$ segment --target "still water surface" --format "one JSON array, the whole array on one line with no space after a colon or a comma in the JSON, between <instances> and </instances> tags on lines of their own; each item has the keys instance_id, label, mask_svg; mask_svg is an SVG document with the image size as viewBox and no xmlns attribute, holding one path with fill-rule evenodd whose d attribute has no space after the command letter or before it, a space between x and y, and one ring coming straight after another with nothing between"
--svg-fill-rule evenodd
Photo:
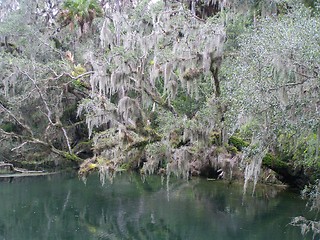
<instances>
[{"instance_id":1,"label":"still water surface","mask_svg":"<svg viewBox=\"0 0 320 240\"><path fill-rule=\"evenodd\" d=\"M159 240L163 239L190 240L210 239L217 240L287 240L303 239L298 228L288 225L292 217L304 214L309 211L305 206L305 202L300 199L298 194L269 187L260 187L254 196L249 195L243 200L241 185L197 179L188 182L182 181L171 181L169 190L158 177L148 177L144 183L137 175L123 175L116 178L113 184L107 183L102 187L97 176L91 176L85 184L75 176L64 174L33 178L16 179L11 182L0 182L0 239L12 240L59 239L118 239L134 239Z\"/></svg>"}]
</instances>

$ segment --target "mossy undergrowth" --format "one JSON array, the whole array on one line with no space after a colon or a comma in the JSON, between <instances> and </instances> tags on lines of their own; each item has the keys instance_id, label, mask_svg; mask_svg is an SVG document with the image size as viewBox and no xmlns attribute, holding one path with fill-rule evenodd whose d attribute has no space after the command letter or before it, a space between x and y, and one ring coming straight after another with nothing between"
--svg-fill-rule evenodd
<instances>
[{"instance_id":1,"label":"mossy undergrowth","mask_svg":"<svg viewBox=\"0 0 320 240\"><path fill-rule=\"evenodd\" d=\"M242 151L242 149L249 146L251 144L247 142L240 138L235 136L231 136L229 139L229 145L231 145L237 148L238 151Z\"/></svg>"},{"instance_id":2,"label":"mossy undergrowth","mask_svg":"<svg viewBox=\"0 0 320 240\"><path fill-rule=\"evenodd\" d=\"M288 163L285 162L276 157L269 153L268 152L264 158L263 157L262 164L265 166L272 169L282 169L287 168L289 167Z\"/></svg>"}]
</instances>

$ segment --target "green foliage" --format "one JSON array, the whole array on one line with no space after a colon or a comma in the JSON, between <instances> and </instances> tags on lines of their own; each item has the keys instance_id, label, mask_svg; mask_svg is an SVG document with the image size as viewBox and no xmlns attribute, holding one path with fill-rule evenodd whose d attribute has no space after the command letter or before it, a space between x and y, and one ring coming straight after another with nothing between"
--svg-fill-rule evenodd
<instances>
[{"instance_id":1,"label":"green foliage","mask_svg":"<svg viewBox=\"0 0 320 240\"><path fill-rule=\"evenodd\" d=\"M211 131L209 137L210 144L211 144L219 146L221 143L221 133L218 131Z\"/></svg>"},{"instance_id":2,"label":"green foliage","mask_svg":"<svg viewBox=\"0 0 320 240\"><path fill-rule=\"evenodd\" d=\"M127 171L133 168L130 163L124 163L120 166L120 170Z\"/></svg>"},{"instance_id":3,"label":"green foliage","mask_svg":"<svg viewBox=\"0 0 320 240\"><path fill-rule=\"evenodd\" d=\"M231 136L229 139L229 141L228 141L230 145L235 146L238 151L242 151L243 149L244 148L249 146L250 144L242 139L235 136Z\"/></svg>"},{"instance_id":4,"label":"green foliage","mask_svg":"<svg viewBox=\"0 0 320 240\"><path fill-rule=\"evenodd\" d=\"M187 115L190 119L195 114L203 103L194 99L186 93L181 92L181 93L178 94L176 99L172 103L178 113L182 115Z\"/></svg>"},{"instance_id":5,"label":"green foliage","mask_svg":"<svg viewBox=\"0 0 320 240\"><path fill-rule=\"evenodd\" d=\"M286 162L282 161L276 157L269 153L268 152L262 160L262 164L267 167L273 169L279 169L288 168L288 164Z\"/></svg>"},{"instance_id":6,"label":"green foliage","mask_svg":"<svg viewBox=\"0 0 320 240\"><path fill-rule=\"evenodd\" d=\"M186 90L181 87L179 87L176 97L172 100L172 104L177 112L181 115L187 115L188 118L192 118L196 113L206 105L207 98L212 95L213 91L214 92L210 77L208 76L204 76L196 83L197 85L198 90L197 91L194 95L190 95Z\"/></svg>"},{"instance_id":7,"label":"green foliage","mask_svg":"<svg viewBox=\"0 0 320 240\"><path fill-rule=\"evenodd\" d=\"M101 8L97 0L65 0L63 4L63 9L65 9L61 12L59 17L61 22L66 25L70 25L72 27L77 24L80 28L82 34L84 34L86 30L85 28L85 24L88 24L90 28L95 17L101 17L103 13Z\"/></svg>"},{"instance_id":8,"label":"green foliage","mask_svg":"<svg viewBox=\"0 0 320 240\"><path fill-rule=\"evenodd\" d=\"M311 8L315 10L319 10L320 3L319 0L303 0L303 2L305 5L306 6Z\"/></svg>"},{"instance_id":9,"label":"green foliage","mask_svg":"<svg viewBox=\"0 0 320 240\"><path fill-rule=\"evenodd\" d=\"M81 159L76 155L72 153L66 153L68 152L64 153L64 156L67 160L77 162L81 161Z\"/></svg>"},{"instance_id":10,"label":"green foliage","mask_svg":"<svg viewBox=\"0 0 320 240\"><path fill-rule=\"evenodd\" d=\"M303 138L301 138L297 141L297 145L295 150L293 153L293 160L294 160L299 164L305 165L306 167L320 169L320 153L319 155L320 149L320 141L317 136L318 135L313 133Z\"/></svg>"},{"instance_id":11,"label":"green foliage","mask_svg":"<svg viewBox=\"0 0 320 240\"><path fill-rule=\"evenodd\" d=\"M261 126L261 124L256 120L251 120L242 125L241 126L238 133L237 133L240 137L241 138L247 140L245 141L250 141L250 140L259 130Z\"/></svg>"},{"instance_id":12,"label":"green foliage","mask_svg":"<svg viewBox=\"0 0 320 240\"><path fill-rule=\"evenodd\" d=\"M14 124L10 122L4 122L6 123L2 123L0 126L1 129L7 132L15 132L17 130L17 126Z\"/></svg>"},{"instance_id":13,"label":"green foliage","mask_svg":"<svg viewBox=\"0 0 320 240\"><path fill-rule=\"evenodd\" d=\"M239 152L238 151L238 150L235 146L227 145L225 147L227 151L233 155L234 155Z\"/></svg>"},{"instance_id":14,"label":"green foliage","mask_svg":"<svg viewBox=\"0 0 320 240\"><path fill-rule=\"evenodd\" d=\"M298 162L306 165L318 162L316 140L314 136L302 141L306 144L300 151L295 143L295 139L306 136L310 136L310 129L317 129L319 120L317 103L319 94L319 71L317 64L320 58L320 47L319 42L320 30L320 19L307 8L295 1L286 3L287 14L272 18L257 18L256 26L248 28L244 33L237 38L239 45L238 52L225 61L222 69L227 79L223 84L226 101L230 103L230 107L226 117L232 133L237 132L245 139L256 139L269 149L285 151L289 154L283 154L286 160L295 154L300 156L294 158ZM307 153L310 159L305 161ZM286 137L289 141L283 141ZM289 134L294 134L291 138Z\"/></svg>"},{"instance_id":15,"label":"green foliage","mask_svg":"<svg viewBox=\"0 0 320 240\"><path fill-rule=\"evenodd\" d=\"M48 145L53 144L66 153L67 139L64 134L70 135L71 147L77 144L79 131L72 125L78 125L75 109L80 97L91 96L80 104L78 114L85 113L90 137L93 129L96 131L93 142L95 154L103 156L102 165L87 165L88 169L103 169L103 163L119 163L120 168L134 167L147 154L151 169L180 161L188 166L192 153L207 152L213 144L219 146L217 154L227 149L229 153L246 152L248 162L255 155L261 156L269 149L286 162L294 161L308 167L317 166L319 161L319 135L316 129L319 123L318 108L319 95L320 23L317 13L294 0L261 1L230 1L231 8L227 6L218 14L221 9L220 1L214 6L197 0L195 10L180 1L167 1L165 8L164 1L139 1L134 4L129 0L117 5L115 1L109 1L105 9L106 17L102 20L103 13L98 0L64 0L59 15L48 23L43 16L35 16L30 13L41 12L38 5L46 6L46 1L25 2L18 11L11 11L0 25L0 35L9 37L10 43L23 51L16 55L1 53L0 64L0 86L1 102L8 107L7 111L1 110L1 128L9 133L16 132L13 125L8 124L14 116L30 127L34 136ZM62 50L70 50L75 57L75 65L61 61ZM84 41L76 36L78 32L62 26L67 26L80 28L81 36L99 27L101 31L92 31ZM281 165L282 161L266 156L264 161L266 165ZM64 157L77 162L77 156L68 153ZM60 22L61 32L52 32L52 26L59 27L58 17ZM306 0L306 4L315 10L316 4ZM89 148L89 144L78 144L77 148ZM81 76L90 68L93 75ZM222 92L215 86L216 81L221 84ZM65 73L69 73L74 79L67 78ZM125 159L135 159L130 164ZM57 44L56 48L52 46L53 42Z\"/></svg>"},{"instance_id":16,"label":"green foliage","mask_svg":"<svg viewBox=\"0 0 320 240\"><path fill-rule=\"evenodd\" d=\"M182 133L181 129L176 129L178 130L172 130L174 131L170 132L169 136L170 144L173 148L178 148L182 141Z\"/></svg>"},{"instance_id":17,"label":"green foliage","mask_svg":"<svg viewBox=\"0 0 320 240\"><path fill-rule=\"evenodd\" d=\"M239 49L240 45L238 37L249 28L251 28L253 23L252 20L252 16L247 14L239 13L232 17L232 18L227 24L226 29L227 39L225 47L226 52L232 52L238 49Z\"/></svg>"},{"instance_id":18,"label":"green foliage","mask_svg":"<svg viewBox=\"0 0 320 240\"><path fill-rule=\"evenodd\" d=\"M97 0L65 0L63 4L63 8L69 11L71 16L80 21L88 20L92 21L92 17L96 16L94 15L101 16L102 14L102 10Z\"/></svg>"},{"instance_id":19,"label":"green foliage","mask_svg":"<svg viewBox=\"0 0 320 240\"><path fill-rule=\"evenodd\" d=\"M93 143L93 141L92 140L89 140L85 141L81 141L78 145L82 146L79 148L83 149L81 148L91 147Z\"/></svg>"},{"instance_id":20,"label":"green foliage","mask_svg":"<svg viewBox=\"0 0 320 240\"><path fill-rule=\"evenodd\" d=\"M87 85L83 80L79 79L75 80L71 83L77 88L80 89L84 89L88 86Z\"/></svg>"},{"instance_id":21,"label":"green foliage","mask_svg":"<svg viewBox=\"0 0 320 240\"><path fill-rule=\"evenodd\" d=\"M86 71L86 69L80 64L76 65L75 64L73 71L72 70L71 74L73 77L77 77L85 73Z\"/></svg>"}]
</instances>

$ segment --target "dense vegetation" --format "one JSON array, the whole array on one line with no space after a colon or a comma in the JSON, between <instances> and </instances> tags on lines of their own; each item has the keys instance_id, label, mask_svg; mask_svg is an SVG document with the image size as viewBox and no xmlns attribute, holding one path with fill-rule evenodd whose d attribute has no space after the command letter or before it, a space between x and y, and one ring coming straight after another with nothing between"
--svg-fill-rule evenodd
<instances>
[{"instance_id":1,"label":"dense vegetation","mask_svg":"<svg viewBox=\"0 0 320 240\"><path fill-rule=\"evenodd\" d=\"M320 114L319 96L320 22L317 2L292 0L202 1L141 1L49 0L27 1L5 0L0 3L0 67L1 71L0 96L0 160L31 169L46 169L72 167L80 167L79 174L84 178L90 171L99 170L102 181L113 176L116 172L131 169L139 170L142 175L157 173L168 177L172 174L188 178L192 175L200 175L231 180L245 175L245 187L250 179L256 184L262 167L275 171L281 181L300 187L317 179L319 170Z\"/></svg>"},{"instance_id":2,"label":"dense vegetation","mask_svg":"<svg viewBox=\"0 0 320 240\"><path fill-rule=\"evenodd\" d=\"M77 168L84 179L90 171L99 171L102 182L113 177L117 171L138 170L143 177L149 174L160 174L168 180L172 174L187 179L194 175L231 180L245 178L245 190L250 180L256 184L261 174L268 180L274 172L280 181L301 188L307 184L315 184L305 189L304 193L311 201L313 208L318 208L320 147L320 32L319 1L305 0L158 0L151 1L99 0L2 0L0 7L0 161L13 166L34 169ZM301 226L304 232L312 231L317 234L319 222L297 217L291 224Z\"/></svg>"}]
</instances>

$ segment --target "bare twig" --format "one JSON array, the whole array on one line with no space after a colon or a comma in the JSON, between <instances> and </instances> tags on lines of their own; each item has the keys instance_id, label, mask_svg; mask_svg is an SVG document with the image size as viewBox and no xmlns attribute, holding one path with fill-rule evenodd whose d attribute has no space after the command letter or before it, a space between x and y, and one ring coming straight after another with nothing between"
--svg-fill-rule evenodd
<instances>
[{"instance_id":1,"label":"bare twig","mask_svg":"<svg viewBox=\"0 0 320 240\"><path fill-rule=\"evenodd\" d=\"M76 80L91 74L95 73L95 71L90 71L86 72L77 76L74 76L69 73L64 72L58 75L57 76L55 72L54 71L55 76L54 78L50 78L50 80L55 80L59 79L64 76L66 76L72 79L72 80Z\"/></svg>"},{"instance_id":2,"label":"bare twig","mask_svg":"<svg viewBox=\"0 0 320 240\"><path fill-rule=\"evenodd\" d=\"M27 76L29 80L31 80L37 90L39 95L41 99L44 104L47 111L47 114L46 115L50 124L54 125L54 124L51 118L52 113L51 110L50 110L46 100L41 90L37 84L35 79L33 78L26 72L21 71L21 73L22 73L26 76Z\"/></svg>"},{"instance_id":3,"label":"bare twig","mask_svg":"<svg viewBox=\"0 0 320 240\"><path fill-rule=\"evenodd\" d=\"M29 142L27 141L25 142L24 142L18 146L14 148L11 149L11 151L15 151L21 148Z\"/></svg>"},{"instance_id":4,"label":"bare twig","mask_svg":"<svg viewBox=\"0 0 320 240\"><path fill-rule=\"evenodd\" d=\"M33 78L26 72L21 71L24 75L28 77L29 81L30 79L37 90L37 91L47 111L48 112L43 114L47 117L47 118L51 126L58 126L62 131L67 143L69 153L70 153L71 155L72 151L69 139L66 131L59 119L58 119L54 122L52 119L52 112L50 109L46 99L43 94L41 90L36 82L35 78ZM60 95L60 97L62 97L63 91L62 91ZM33 67L35 68L34 64Z\"/></svg>"},{"instance_id":5,"label":"bare twig","mask_svg":"<svg viewBox=\"0 0 320 240\"><path fill-rule=\"evenodd\" d=\"M62 130L66 140L68 148L70 155L72 153L72 149L71 148L69 139L67 135L67 133L64 127L61 127Z\"/></svg>"}]
</instances>

